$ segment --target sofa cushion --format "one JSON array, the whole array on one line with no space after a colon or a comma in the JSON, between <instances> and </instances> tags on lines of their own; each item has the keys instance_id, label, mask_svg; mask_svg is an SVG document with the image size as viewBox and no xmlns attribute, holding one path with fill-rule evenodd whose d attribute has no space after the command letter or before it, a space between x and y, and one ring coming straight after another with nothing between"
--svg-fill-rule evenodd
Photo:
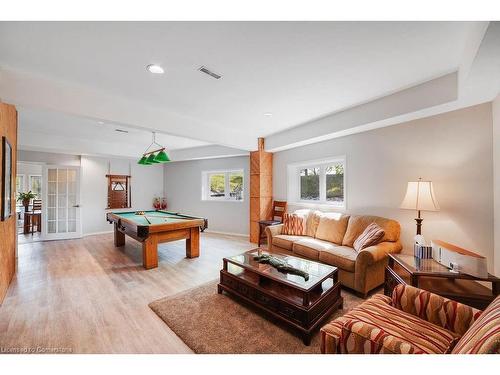
<instances>
[{"instance_id":1,"label":"sofa cushion","mask_svg":"<svg viewBox=\"0 0 500 375\"><path fill-rule=\"evenodd\" d=\"M305 235L305 227L306 217L298 214L291 214L285 213L283 217L283 223L282 234L287 235Z\"/></svg>"},{"instance_id":2,"label":"sofa cushion","mask_svg":"<svg viewBox=\"0 0 500 375\"><path fill-rule=\"evenodd\" d=\"M466 333L462 337L453 350L452 353L459 354L484 354L488 353L495 354L500 354L500 296L498 296L482 313L478 319L474 322Z\"/></svg>"},{"instance_id":3,"label":"sofa cushion","mask_svg":"<svg viewBox=\"0 0 500 375\"><path fill-rule=\"evenodd\" d=\"M318 260L319 258L320 251L328 249L331 249L335 247L331 242L325 241L309 237L303 237L297 241L293 245L293 252L298 255L306 257L311 259Z\"/></svg>"},{"instance_id":4,"label":"sofa cushion","mask_svg":"<svg viewBox=\"0 0 500 375\"><path fill-rule=\"evenodd\" d=\"M375 223L371 223L371 224L367 226L361 235L354 241L353 248L358 252L367 247L372 246L378 244L383 237L385 233L383 229Z\"/></svg>"},{"instance_id":5,"label":"sofa cushion","mask_svg":"<svg viewBox=\"0 0 500 375\"><path fill-rule=\"evenodd\" d=\"M306 222L306 235L314 238L320 221L320 219L323 214L321 211L312 211L308 214Z\"/></svg>"},{"instance_id":6,"label":"sofa cushion","mask_svg":"<svg viewBox=\"0 0 500 375\"><path fill-rule=\"evenodd\" d=\"M381 240L381 242L394 242L398 240L400 235L400 226L397 221L381 217L376 216L350 215L347 229L342 242L342 245L353 247L354 241L361 235L368 225L374 222L380 226L385 231L385 235Z\"/></svg>"},{"instance_id":7,"label":"sofa cushion","mask_svg":"<svg viewBox=\"0 0 500 375\"><path fill-rule=\"evenodd\" d=\"M346 314L330 323L326 331L337 336L338 353L449 353L459 338L459 335L414 316L391 306L388 298L381 298L374 296Z\"/></svg>"},{"instance_id":8,"label":"sofa cushion","mask_svg":"<svg viewBox=\"0 0 500 375\"><path fill-rule=\"evenodd\" d=\"M358 254L353 248L345 246L338 246L334 245L330 248L326 248L321 250L319 256L320 261L340 268L350 272L355 272L355 264Z\"/></svg>"},{"instance_id":9,"label":"sofa cushion","mask_svg":"<svg viewBox=\"0 0 500 375\"><path fill-rule=\"evenodd\" d=\"M320 217L318 226L315 235L316 238L334 243L340 245L341 245L348 225L349 216L343 215L339 213L323 213Z\"/></svg>"},{"instance_id":10,"label":"sofa cushion","mask_svg":"<svg viewBox=\"0 0 500 375\"><path fill-rule=\"evenodd\" d=\"M279 247L292 251L292 246L294 242L304 238L303 236L285 235L277 235L272 238L272 244Z\"/></svg>"}]
</instances>

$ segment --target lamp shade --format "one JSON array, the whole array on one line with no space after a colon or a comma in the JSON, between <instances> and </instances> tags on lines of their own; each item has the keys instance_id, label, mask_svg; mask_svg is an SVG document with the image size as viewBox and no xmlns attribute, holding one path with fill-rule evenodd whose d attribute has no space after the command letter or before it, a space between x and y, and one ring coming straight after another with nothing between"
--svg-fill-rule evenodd
<instances>
[{"instance_id":1,"label":"lamp shade","mask_svg":"<svg viewBox=\"0 0 500 375\"><path fill-rule=\"evenodd\" d=\"M433 186L431 181L424 181L420 180L415 182L408 182L406 194L400 207L400 208L405 209L409 209L419 211L439 211L439 207L433 190Z\"/></svg>"},{"instance_id":2,"label":"lamp shade","mask_svg":"<svg viewBox=\"0 0 500 375\"><path fill-rule=\"evenodd\" d=\"M138 162L138 164L143 165L147 165L151 164L147 161L147 157L145 156L143 156Z\"/></svg>"},{"instance_id":3,"label":"lamp shade","mask_svg":"<svg viewBox=\"0 0 500 375\"><path fill-rule=\"evenodd\" d=\"M162 150L156 155L155 160L156 161L162 163L169 162L170 160L170 159L167 153L163 150Z\"/></svg>"},{"instance_id":4,"label":"lamp shade","mask_svg":"<svg viewBox=\"0 0 500 375\"><path fill-rule=\"evenodd\" d=\"M158 163L160 162L155 160L156 155L153 153L151 153L147 159L148 164Z\"/></svg>"}]
</instances>

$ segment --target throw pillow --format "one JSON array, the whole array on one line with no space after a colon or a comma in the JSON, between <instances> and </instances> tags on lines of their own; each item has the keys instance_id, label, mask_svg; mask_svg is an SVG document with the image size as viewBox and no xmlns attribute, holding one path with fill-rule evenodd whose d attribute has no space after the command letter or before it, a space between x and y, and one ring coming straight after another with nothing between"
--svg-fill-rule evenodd
<instances>
[{"instance_id":1,"label":"throw pillow","mask_svg":"<svg viewBox=\"0 0 500 375\"><path fill-rule=\"evenodd\" d=\"M285 213L283 219L283 225L282 234L291 235L305 235L305 219L302 215L292 214Z\"/></svg>"},{"instance_id":2,"label":"throw pillow","mask_svg":"<svg viewBox=\"0 0 500 375\"><path fill-rule=\"evenodd\" d=\"M385 232L380 226L373 222L367 226L360 236L355 240L353 245L354 249L358 252L367 247L375 245L381 241L385 234Z\"/></svg>"}]
</instances>

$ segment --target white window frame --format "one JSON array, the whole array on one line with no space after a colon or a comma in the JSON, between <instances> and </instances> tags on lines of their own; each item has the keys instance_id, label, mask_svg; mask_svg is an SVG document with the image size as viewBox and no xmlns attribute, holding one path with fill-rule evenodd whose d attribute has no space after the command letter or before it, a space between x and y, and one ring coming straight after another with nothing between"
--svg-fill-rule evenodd
<instances>
[{"instance_id":1,"label":"white window frame","mask_svg":"<svg viewBox=\"0 0 500 375\"><path fill-rule=\"evenodd\" d=\"M326 207L332 209L344 211L347 209L347 168L345 155L334 157L333 158L313 160L290 164L287 166L288 172L287 197L289 204L310 207ZM326 200L326 177L325 168L333 164L342 164L344 168L344 175L343 179L344 187L344 198L342 203ZM319 200L305 200L301 199L300 184L300 171L306 168L312 169L315 168L320 168L319 179Z\"/></svg>"},{"instance_id":2,"label":"white window frame","mask_svg":"<svg viewBox=\"0 0 500 375\"><path fill-rule=\"evenodd\" d=\"M227 202L234 202L239 203L244 202L245 198L245 174L243 169L231 169L227 170L218 170L202 171L202 195L201 200L204 201ZM225 174L225 187L224 191L225 195L220 197L210 197L210 175L214 174ZM242 199L238 200L231 198L230 193L230 180L229 176L233 173L241 173L243 177Z\"/></svg>"}]
</instances>

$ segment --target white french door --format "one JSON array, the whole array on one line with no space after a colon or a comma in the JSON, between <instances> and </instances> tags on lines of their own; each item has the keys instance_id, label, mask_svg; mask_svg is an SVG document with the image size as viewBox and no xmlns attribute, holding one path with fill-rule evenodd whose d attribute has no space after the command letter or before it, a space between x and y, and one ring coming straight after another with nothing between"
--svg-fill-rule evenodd
<instances>
[{"instance_id":1,"label":"white french door","mask_svg":"<svg viewBox=\"0 0 500 375\"><path fill-rule=\"evenodd\" d=\"M77 238L81 237L80 198L80 167L46 165L43 171L43 183L42 188L44 198L42 204L42 235L43 239L48 240Z\"/></svg>"}]
</instances>

